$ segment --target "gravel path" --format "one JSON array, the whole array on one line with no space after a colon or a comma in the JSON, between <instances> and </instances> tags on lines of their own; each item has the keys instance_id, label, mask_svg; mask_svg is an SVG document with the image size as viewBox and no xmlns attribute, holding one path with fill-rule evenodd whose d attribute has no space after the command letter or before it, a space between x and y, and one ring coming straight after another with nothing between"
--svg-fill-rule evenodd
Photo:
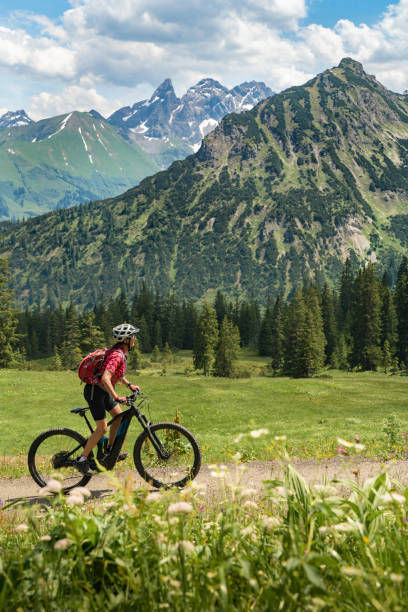
<instances>
[{"instance_id":1,"label":"gravel path","mask_svg":"<svg viewBox=\"0 0 408 612\"><path fill-rule=\"evenodd\" d=\"M361 483L367 478L378 474L386 468L392 477L396 478L406 486L408 485L408 461L392 461L385 463L357 458L334 457L328 460L295 460L291 462L296 469L305 479L310 484L321 483L324 479L341 478L351 478ZM282 465L277 462L267 462L256 461L243 464L238 467L234 464L225 464L229 469L229 473L225 480L227 484L240 482L243 486L261 490L263 481L272 478L279 478L282 474ZM20 499L31 504L44 502L44 498L38 496L39 487L29 476L16 479L0 478L0 498L4 504L14 500ZM217 497L223 486L222 479L212 477L210 466L203 466L195 481L205 486L208 497ZM99 498L110 494L112 490L112 483L104 475L95 475L88 484L94 498ZM141 487L148 486L134 470L133 475L135 486ZM125 478L128 472L115 472L121 479Z\"/></svg>"}]
</instances>

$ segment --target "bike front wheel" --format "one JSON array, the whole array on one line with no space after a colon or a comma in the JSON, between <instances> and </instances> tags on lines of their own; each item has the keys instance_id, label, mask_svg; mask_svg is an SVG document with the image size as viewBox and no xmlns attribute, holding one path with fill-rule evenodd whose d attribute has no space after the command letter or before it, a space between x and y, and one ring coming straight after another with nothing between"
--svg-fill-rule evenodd
<instances>
[{"instance_id":1,"label":"bike front wheel","mask_svg":"<svg viewBox=\"0 0 408 612\"><path fill-rule=\"evenodd\" d=\"M193 480L199 472L201 464L201 454L199 446L194 436L184 427L176 423L161 422L150 426L149 433L146 429L136 440L133 454L135 466L140 475L148 482L157 488L174 486L179 487L185 486L189 480Z\"/></svg>"},{"instance_id":2,"label":"bike front wheel","mask_svg":"<svg viewBox=\"0 0 408 612\"><path fill-rule=\"evenodd\" d=\"M83 475L77 468L75 464L76 459L81 455L82 450L86 443L86 439L76 431L64 428L45 431L39 435L33 442L29 450L28 457L28 466L31 474L35 482L41 487L45 487L51 478L58 474L61 480L62 488L66 492L77 486L83 486L89 482L91 475Z\"/></svg>"}]
</instances>

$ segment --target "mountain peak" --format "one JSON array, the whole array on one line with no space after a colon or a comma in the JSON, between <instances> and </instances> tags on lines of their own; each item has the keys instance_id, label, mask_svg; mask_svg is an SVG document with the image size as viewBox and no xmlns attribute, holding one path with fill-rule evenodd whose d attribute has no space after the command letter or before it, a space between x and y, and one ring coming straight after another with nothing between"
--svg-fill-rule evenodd
<instances>
[{"instance_id":1,"label":"mountain peak","mask_svg":"<svg viewBox=\"0 0 408 612\"><path fill-rule=\"evenodd\" d=\"M150 100L152 101L156 98L162 98L169 95L176 97L172 82L170 78L166 78L157 88L152 95Z\"/></svg>"},{"instance_id":2,"label":"mountain peak","mask_svg":"<svg viewBox=\"0 0 408 612\"><path fill-rule=\"evenodd\" d=\"M26 113L24 109L21 109L16 111L9 111L4 114L0 117L0 128L7 127L15 127L24 126L34 122Z\"/></svg>"},{"instance_id":3,"label":"mountain peak","mask_svg":"<svg viewBox=\"0 0 408 612\"><path fill-rule=\"evenodd\" d=\"M341 68L346 68L350 69L359 74L363 74L364 70L363 65L359 62L349 57L347 57L342 59L338 67Z\"/></svg>"}]
</instances>

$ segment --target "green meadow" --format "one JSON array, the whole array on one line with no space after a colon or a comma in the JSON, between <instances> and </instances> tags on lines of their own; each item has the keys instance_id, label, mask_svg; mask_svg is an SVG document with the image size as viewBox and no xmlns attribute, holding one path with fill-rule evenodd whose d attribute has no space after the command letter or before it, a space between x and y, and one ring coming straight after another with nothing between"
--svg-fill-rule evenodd
<instances>
[{"instance_id":1,"label":"green meadow","mask_svg":"<svg viewBox=\"0 0 408 612\"><path fill-rule=\"evenodd\" d=\"M324 458L336 454L337 438L352 439L357 434L366 446L365 455L380 456L391 450L401 453L408 442L408 412L407 407L408 377L377 372L351 373L336 371L326 371L318 377L307 379L294 379L261 375L265 360L245 355L242 363L255 374L248 378L228 379L205 377L193 372L185 373L188 355L175 356L172 365L154 364L139 372L128 372L128 378L139 385L149 401L146 411L152 421L173 420L178 412L182 423L195 434L202 448L204 463L227 461L239 450L244 460L265 460L277 457L280 442L275 440L275 436L286 436L288 449L292 457L304 458L317 457ZM26 371L0 370L0 476L14 476L26 473L25 458L32 440L44 430L57 427L73 428L86 435L88 429L83 419L70 413L71 409L86 404L83 398L83 389L75 372L38 370ZM385 418L393 414L399 422L395 449L390 449L389 440L383 430ZM140 431L140 425L134 421L128 435L126 450L131 451L135 440ZM260 428L268 428L269 434L256 439L247 436L236 442L238 435Z\"/></svg>"}]
</instances>

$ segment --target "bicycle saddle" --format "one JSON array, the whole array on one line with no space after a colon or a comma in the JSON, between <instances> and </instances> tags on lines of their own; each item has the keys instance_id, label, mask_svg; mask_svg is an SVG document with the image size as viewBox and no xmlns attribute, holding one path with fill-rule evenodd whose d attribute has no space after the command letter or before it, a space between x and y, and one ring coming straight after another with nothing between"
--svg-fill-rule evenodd
<instances>
[{"instance_id":1,"label":"bicycle saddle","mask_svg":"<svg viewBox=\"0 0 408 612\"><path fill-rule=\"evenodd\" d=\"M80 408L75 408L70 410L71 413L82 413L82 415L85 411L89 410L89 407L78 407Z\"/></svg>"}]
</instances>

